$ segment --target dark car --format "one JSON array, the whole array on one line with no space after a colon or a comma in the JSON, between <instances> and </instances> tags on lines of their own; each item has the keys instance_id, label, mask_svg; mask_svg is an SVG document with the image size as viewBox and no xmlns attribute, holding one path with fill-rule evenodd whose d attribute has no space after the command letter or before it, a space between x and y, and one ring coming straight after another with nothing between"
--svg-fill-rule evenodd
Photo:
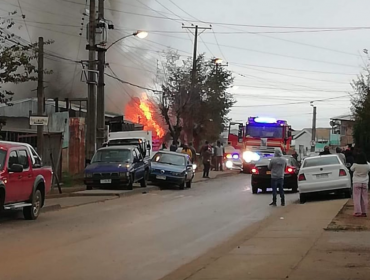
<instances>
[{"instance_id":1,"label":"dark car","mask_svg":"<svg viewBox=\"0 0 370 280\"><path fill-rule=\"evenodd\" d=\"M180 189L191 188L192 180L194 176L194 171L192 163L190 158L187 154L183 154L174 152L164 151L160 151L155 154L151 161L150 182L157 183L164 184L162 183L170 184L179 185Z\"/></svg>"},{"instance_id":2,"label":"dark car","mask_svg":"<svg viewBox=\"0 0 370 280\"><path fill-rule=\"evenodd\" d=\"M255 167L252 170L252 175L251 179L252 191L255 195L260 188L264 193L270 187L271 183L271 172L268 168L268 166L270 159L265 158L255 163ZM284 182L284 189L291 189L293 192L297 192L298 189L297 178L299 170L299 163L291 156L287 156L283 156L287 161L287 167L285 171Z\"/></svg>"},{"instance_id":3,"label":"dark car","mask_svg":"<svg viewBox=\"0 0 370 280\"><path fill-rule=\"evenodd\" d=\"M133 189L133 184L139 182L142 187L146 187L150 169L149 162L145 160L139 150L134 146L112 146L99 149L95 154L91 162L91 164L86 167L84 177L84 182L88 190L90 190L94 187L116 186L121 187L127 186L129 189Z\"/></svg>"}]
</instances>

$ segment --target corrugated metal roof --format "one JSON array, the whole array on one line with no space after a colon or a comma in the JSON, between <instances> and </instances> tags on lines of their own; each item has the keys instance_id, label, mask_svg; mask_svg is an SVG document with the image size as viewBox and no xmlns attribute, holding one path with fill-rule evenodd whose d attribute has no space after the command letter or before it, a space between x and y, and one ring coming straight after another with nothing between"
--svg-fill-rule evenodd
<instances>
[{"instance_id":1,"label":"corrugated metal roof","mask_svg":"<svg viewBox=\"0 0 370 280\"><path fill-rule=\"evenodd\" d=\"M350 121L354 121L354 116L350 114L346 114L348 115L342 115L330 118L332 119L330 120L339 120Z\"/></svg>"}]
</instances>

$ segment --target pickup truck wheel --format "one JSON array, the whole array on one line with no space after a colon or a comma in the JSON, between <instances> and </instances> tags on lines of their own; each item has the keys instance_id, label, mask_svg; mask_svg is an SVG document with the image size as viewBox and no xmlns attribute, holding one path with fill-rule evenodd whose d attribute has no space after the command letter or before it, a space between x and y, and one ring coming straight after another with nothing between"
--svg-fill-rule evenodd
<instances>
[{"instance_id":1,"label":"pickup truck wheel","mask_svg":"<svg viewBox=\"0 0 370 280\"><path fill-rule=\"evenodd\" d=\"M141 188L146 188L147 186L148 171L146 169L144 175L143 179L140 180L140 184Z\"/></svg>"},{"instance_id":2,"label":"pickup truck wheel","mask_svg":"<svg viewBox=\"0 0 370 280\"><path fill-rule=\"evenodd\" d=\"M36 220L38 217L41 209L42 201L42 196L41 191L37 189L34 194L32 198L32 206L28 206L23 208L23 210L24 218L27 220Z\"/></svg>"}]
</instances>

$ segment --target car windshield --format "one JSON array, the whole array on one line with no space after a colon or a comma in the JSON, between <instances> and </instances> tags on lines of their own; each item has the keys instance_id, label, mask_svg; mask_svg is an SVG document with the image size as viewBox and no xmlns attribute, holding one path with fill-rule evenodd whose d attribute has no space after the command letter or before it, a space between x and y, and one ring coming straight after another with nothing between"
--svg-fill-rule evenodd
<instances>
[{"instance_id":1,"label":"car windshield","mask_svg":"<svg viewBox=\"0 0 370 280\"><path fill-rule=\"evenodd\" d=\"M140 139L113 139L108 141L108 146L126 145L130 145L137 146L141 143L139 140Z\"/></svg>"},{"instance_id":2,"label":"car windshield","mask_svg":"<svg viewBox=\"0 0 370 280\"><path fill-rule=\"evenodd\" d=\"M303 167L313 167L329 165L333 165L340 164L340 163L337 156L328 156L330 157L325 156L327 157L323 157L309 158L305 159Z\"/></svg>"},{"instance_id":3,"label":"car windshield","mask_svg":"<svg viewBox=\"0 0 370 280\"><path fill-rule=\"evenodd\" d=\"M6 151L2 150L0 150L0 170L3 170L5 165L6 153L7 155Z\"/></svg>"},{"instance_id":4,"label":"car windshield","mask_svg":"<svg viewBox=\"0 0 370 280\"><path fill-rule=\"evenodd\" d=\"M92 160L91 163L103 162L108 163L122 163L127 162L131 160L131 151L127 149L128 150L122 149L106 149L108 150L103 150L97 151Z\"/></svg>"},{"instance_id":5,"label":"car windshield","mask_svg":"<svg viewBox=\"0 0 370 280\"><path fill-rule=\"evenodd\" d=\"M180 155L170 154L162 153L158 153L153 157L153 161L158 163L174 165L180 166L184 166L186 165L186 161L184 156Z\"/></svg>"}]
</instances>

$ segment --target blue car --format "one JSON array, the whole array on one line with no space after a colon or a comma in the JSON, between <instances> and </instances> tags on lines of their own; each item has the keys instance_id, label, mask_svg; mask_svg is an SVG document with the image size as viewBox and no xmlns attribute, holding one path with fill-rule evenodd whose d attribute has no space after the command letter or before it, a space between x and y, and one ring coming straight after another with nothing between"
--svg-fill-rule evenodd
<instances>
[{"instance_id":1,"label":"blue car","mask_svg":"<svg viewBox=\"0 0 370 280\"><path fill-rule=\"evenodd\" d=\"M136 146L112 146L99 149L95 154L90 164L86 167L84 175L84 182L88 190L90 190L94 187L107 187L111 186L118 187L128 187L128 189L133 189L133 184L139 182L142 188L147 186L147 180L149 176L150 163L143 158Z\"/></svg>"},{"instance_id":2,"label":"blue car","mask_svg":"<svg viewBox=\"0 0 370 280\"><path fill-rule=\"evenodd\" d=\"M174 152L160 151L155 154L151 160L150 180L154 183L161 184L170 184L179 185L182 190L186 188L191 188L192 181L194 174L193 166L188 155Z\"/></svg>"}]
</instances>

